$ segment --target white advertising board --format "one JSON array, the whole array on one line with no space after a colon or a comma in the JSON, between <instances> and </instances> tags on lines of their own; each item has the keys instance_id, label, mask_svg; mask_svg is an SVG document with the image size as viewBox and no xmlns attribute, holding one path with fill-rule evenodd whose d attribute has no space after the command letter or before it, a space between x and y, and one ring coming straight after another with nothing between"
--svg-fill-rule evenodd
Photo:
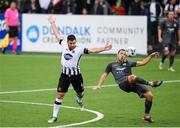
<instances>
[{"instance_id":1,"label":"white advertising board","mask_svg":"<svg viewBox=\"0 0 180 128\"><path fill-rule=\"evenodd\" d=\"M77 45L82 45L88 48L97 47L102 47L108 42L112 43L113 47L112 50L103 53L116 53L120 48L135 47L137 54L147 54L147 21L146 17L142 16L106 16L86 15L88 16L80 15L52 15L56 17L56 22L58 29L65 40L69 34L74 34L77 39ZM51 15L35 14L23 14L23 26L22 51L35 52L61 52L60 47L51 29L51 27L48 21L48 17Z\"/></svg>"}]
</instances>

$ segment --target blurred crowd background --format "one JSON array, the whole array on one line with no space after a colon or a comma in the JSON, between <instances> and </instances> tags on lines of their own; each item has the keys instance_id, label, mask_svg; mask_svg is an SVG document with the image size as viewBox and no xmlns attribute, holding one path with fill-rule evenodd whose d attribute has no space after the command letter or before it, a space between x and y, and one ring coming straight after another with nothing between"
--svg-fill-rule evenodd
<instances>
[{"instance_id":1,"label":"blurred crowd background","mask_svg":"<svg viewBox=\"0 0 180 128\"><path fill-rule=\"evenodd\" d=\"M20 13L46 13L53 14L81 14L85 15L89 14L102 15L145 15L162 16L169 10L173 10L177 13L176 14L177 17L180 13L180 0L16 0L17 4L17 8L18 8ZM1 0L0 3L0 12L2 13L9 7L9 3L13 0ZM155 7L151 7L151 4L154 4L155 2Z\"/></svg>"},{"instance_id":2,"label":"blurred crowd background","mask_svg":"<svg viewBox=\"0 0 180 128\"><path fill-rule=\"evenodd\" d=\"M175 15L175 19L179 20L180 23L180 0L0 0L0 13L4 13L5 12L7 8L9 8L11 1L16 2L16 6L19 11L20 14L25 13L46 14L58 14L79 15L120 15L118 16L124 15L128 15L135 16L133 15L142 16L147 16L148 40L147 45L148 43L148 51L150 52L154 49L160 48L160 44L158 42L158 35L157 31L158 25L160 20L166 17L168 11L173 11Z\"/></svg>"}]
</instances>

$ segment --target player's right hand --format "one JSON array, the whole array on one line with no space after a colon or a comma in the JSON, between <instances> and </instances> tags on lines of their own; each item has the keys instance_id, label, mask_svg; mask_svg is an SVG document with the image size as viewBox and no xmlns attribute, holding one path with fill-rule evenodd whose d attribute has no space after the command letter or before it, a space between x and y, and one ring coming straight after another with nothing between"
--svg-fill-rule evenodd
<instances>
[{"instance_id":1,"label":"player's right hand","mask_svg":"<svg viewBox=\"0 0 180 128\"><path fill-rule=\"evenodd\" d=\"M56 19L55 17L51 16L48 18L49 23L51 24L55 23Z\"/></svg>"}]
</instances>

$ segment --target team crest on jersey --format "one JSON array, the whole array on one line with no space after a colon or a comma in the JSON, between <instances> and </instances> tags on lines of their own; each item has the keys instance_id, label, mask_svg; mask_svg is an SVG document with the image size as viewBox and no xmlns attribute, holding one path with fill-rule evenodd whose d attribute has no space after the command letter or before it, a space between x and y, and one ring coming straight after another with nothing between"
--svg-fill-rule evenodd
<instances>
[{"instance_id":1,"label":"team crest on jersey","mask_svg":"<svg viewBox=\"0 0 180 128\"><path fill-rule=\"evenodd\" d=\"M64 56L65 60L69 60L73 58L73 56L71 54L67 53L65 53Z\"/></svg>"}]
</instances>

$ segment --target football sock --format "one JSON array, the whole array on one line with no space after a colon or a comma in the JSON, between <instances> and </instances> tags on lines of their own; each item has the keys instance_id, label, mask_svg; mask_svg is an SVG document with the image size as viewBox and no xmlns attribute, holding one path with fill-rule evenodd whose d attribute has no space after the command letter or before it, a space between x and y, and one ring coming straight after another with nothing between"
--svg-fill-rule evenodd
<instances>
[{"instance_id":1,"label":"football sock","mask_svg":"<svg viewBox=\"0 0 180 128\"><path fill-rule=\"evenodd\" d=\"M168 55L164 55L163 53L161 61L163 64L165 60L167 56Z\"/></svg>"},{"instance_id":2,"label":"football sock","mask_svg":"<svg viewBox=\"0 0 180 128\"><path fill-rule=\"evenodd\" d=\"M12 47L13 53L16 53L17 47L17 39L14 39L14 41Z\"/></svg>"},{"instance_id":3,"label":"football sock","mask_svg":"<svg viewBox=\"0 0 180 128\"><path fill-rule=\"evenodd\" d=\"M135 82L136 83L148 85L151 85L151 83L139 77L136 77Z\"/></svg>"},{"instance_id":4,"label":"football sock","mask_svg":"<svg viewBox=\"0 0 180 128\"><path fill-rule=\"evenodd\" d=\"M169 61L170 62L169 67L172 67L174 62L174 56L170 56Z\"/></svg>"},{"instance_id":5,"label":"football sock","mask_svg":"<svg viewBox=\"0 0 180 128\"><path fill-rule=\"evenodd\" d=\"M149 114L151 109L152 103L152 101L145 100L145 114Z\"/></svg>"},{"instance_id":6,"label":"football sock","mask_svg":"<svg viewBox=\"0 0 180 128\"><path fill-rule=\"evenodd\" d=\"M82 102L82 99L84 95L83 93L77 93L77 98L78 102Z\"/></svg>"},{"instance_id":7,"label":"football sock","mask_svg":"<svg viewBox=\"0 0 180 128\"><path fill-rule=\"evenodd\" d=\"M62 99L59 99L57 97L54 103L53 110L53 117L57 117L60 107L60 106L62 103Z\"/></svg>"}]
</instances>

